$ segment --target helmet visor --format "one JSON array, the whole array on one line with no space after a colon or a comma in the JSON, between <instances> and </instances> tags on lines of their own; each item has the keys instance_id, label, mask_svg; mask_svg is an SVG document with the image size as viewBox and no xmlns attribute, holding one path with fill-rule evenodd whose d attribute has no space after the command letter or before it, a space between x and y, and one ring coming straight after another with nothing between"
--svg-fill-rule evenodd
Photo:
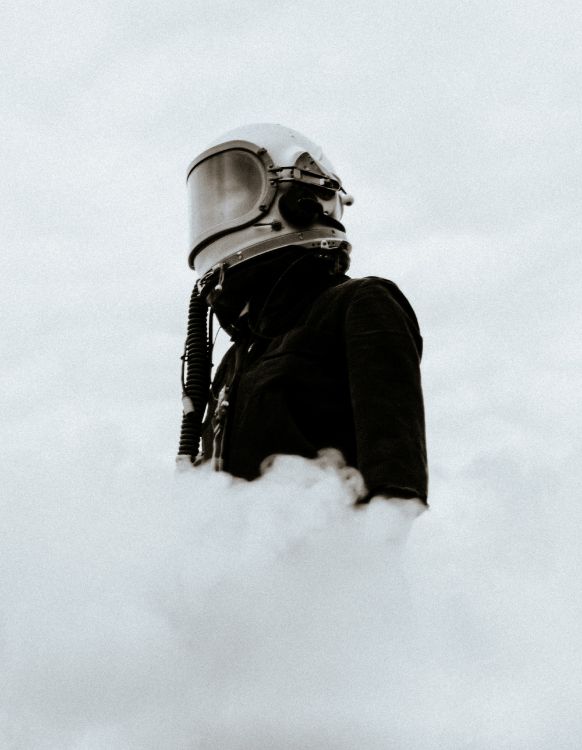
<instances>
[{"instance_id":1,"label":"helmet visor","mask_svg":"<svg viewBox=\"0 0 582 750\"><path fill-rule=\"evenodd\" d=\"M188 190L190 210L190 230L191 250L196 251L213 238L227 233L247 224L259 217L264 209L265 195L270 190L265 167L259 157L249 150L238 147L220 151L211 154L194 165L188 176Z\"/></svg>"}]
</instances>

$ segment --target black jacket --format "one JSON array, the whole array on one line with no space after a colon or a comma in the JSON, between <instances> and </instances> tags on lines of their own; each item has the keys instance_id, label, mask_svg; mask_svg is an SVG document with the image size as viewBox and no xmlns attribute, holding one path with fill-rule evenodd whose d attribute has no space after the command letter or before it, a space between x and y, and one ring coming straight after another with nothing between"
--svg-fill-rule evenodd
<instances>
[{"instance_id":1,"label":"black jacket","mask_svg":"<svg viewBox=\"0 0 582 750\"><path fill-rule=\"evenodd\" d=\"M375 277L356 279L329 276L324 284L299 294L297 289L267 317L278 320L277 329L244 327L217 370L203 432L202 449L204 459L209 459L222 442L223 469L236 476L252 479L259 475L262 461L273 454L293 454L314 458L320 449L331 447L341 450L349 465L359 468L371 496L378 494L400 497L417 497L427 501L427 468L423 401L419 366L422 352L422 341L416 317L408 301L393 282ZM227 386L228 407L217 407L223 387Z\"/></svg>"}]
</instances>

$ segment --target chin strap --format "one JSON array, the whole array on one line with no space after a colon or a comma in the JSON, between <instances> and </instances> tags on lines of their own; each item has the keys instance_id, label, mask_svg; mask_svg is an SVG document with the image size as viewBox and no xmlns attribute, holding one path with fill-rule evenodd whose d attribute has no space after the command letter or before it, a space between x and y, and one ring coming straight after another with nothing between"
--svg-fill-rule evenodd
<instances>
[{"instance_id":1,"label":"chin strap","mask_svg":"<svg viewBox=\"0 0 582 750\"><path fill-rule=\"evenodd\" d=\"M198 454L203 419L208 401L210 384L212 349L212 315L205 300L200 294L197 286L194 286L189 305L187 333L182 359L182 369L181 373L183 414L177 463L194 462Z\"/></svg>"}]
</instances>

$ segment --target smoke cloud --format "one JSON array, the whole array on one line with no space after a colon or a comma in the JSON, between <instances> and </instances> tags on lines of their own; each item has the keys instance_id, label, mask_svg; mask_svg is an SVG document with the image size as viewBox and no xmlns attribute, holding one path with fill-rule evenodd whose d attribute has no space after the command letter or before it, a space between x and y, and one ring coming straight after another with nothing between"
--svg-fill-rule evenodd
<instances>
[{"instance_id":1,"label":"smoke cloud","mask_svg":"<svg viewBox=\"0 0 582 750\"><path fill-rule=\"evenodd\" d=\"M1 654L1 745L10 750L186 749L327 748L525 748L576 747L579 736L580 596L569 576L580 556L573 536L550 510L519 528L509 516L520 511L497 500L486 507L460 495L397 527L398 514L383 500L355 510L356 484L332 455L315 462L280 456L262 479L250 484L203 468L166 474L156 485L124 468L97 480L80 467L49 478L54 490L47 497L24 478L21 491L2 501Z\"/></svg>"}]
</instances>

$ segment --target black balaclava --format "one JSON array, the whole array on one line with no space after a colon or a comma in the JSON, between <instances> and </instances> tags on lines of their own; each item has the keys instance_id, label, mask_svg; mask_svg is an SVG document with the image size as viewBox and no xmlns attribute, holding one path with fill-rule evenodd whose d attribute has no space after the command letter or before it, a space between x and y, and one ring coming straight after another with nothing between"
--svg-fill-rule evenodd
<instances>
[{"instance_id":1,"label":"black balaclava","mask_svg":"<svg viewBox=\"0 0 582 750\"><path fill-rule=\"evenodd\" d=\"M221 290L212 289L207 295L207 300L222 327L235 338L242 328L249 328L254 333L268 337L284 330L291 325L305 307L325 286L329 285L330 276L338 275L329 260L316 255L313 251L300 247L290 246L242 263L226 271Z\"/></svg>"}]
</instances>

